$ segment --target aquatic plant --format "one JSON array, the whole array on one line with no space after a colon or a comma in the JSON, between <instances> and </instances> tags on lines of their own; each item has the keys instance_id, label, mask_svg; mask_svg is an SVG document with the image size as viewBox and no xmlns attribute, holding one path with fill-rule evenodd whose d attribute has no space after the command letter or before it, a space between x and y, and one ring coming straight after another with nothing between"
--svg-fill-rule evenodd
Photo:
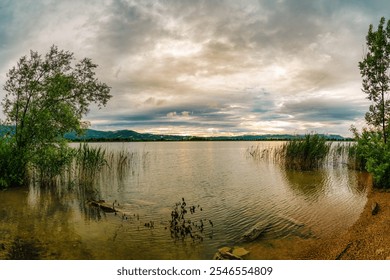
<instances>
[{"instance_id":1,"label":"aquatic plant","mask_svg":"<svg viewBox=\"0 0 390 280\"><path fill-rule=\"evenodd\" d=\"M36 260L40 259L41 248L40 247L38 242L32 239L30 240L26 240L19 237L16 237L13 242L8 252L7 257L8 260Z\"/></svg>"},{"instance_id":2,"label":"aquatic plant","mask_svg":"<svg viewBox=\"0 0 390 280\"><path fill-rule=\"evenodd\" d=\"M99 171L106 165L107 165L107 161L105 157L106 151L101 147L92 147L85 143L79 145L79 147L76 152L76 168L77 170L79 183L86 184L91 184L94 180Z\"/></svg>"},{"instance_id":3,"label":"aquatic plant","mask_svg":"<svg viewBox=\"0 0 390 280\"><path fill-rule=\"evenodd\" d=\"M169 227L172 238L176 240L183 240L187 237L189 237L194 241L203 241L206 224L208 224L212 227L214 226L213 222L210 220L200 218L196 219L192 219L187 218L188 210L191 215L193 215L198 211L202 212L203 210L200 205L188 207L183 197L181 202L176 203L171 213L171 219L169 222L170 226ZM212 237L212 232L210 236Z\"/></svg>"},{"instance_id":4,"label":"aquatic plant","mask_svg":"<svg viewBox=\"0 0 390 280\"><path fill-rule=\"evenodd\" d=\"M247 149L247 154L253 158L259 160L265 160L284 165L286 168L296 170L312 170L321 167L330 151L331 144L327 142L325 138L315 134L308 134L303 137L291 140L284 143L277 147L262 148L253 146Z\"/></svg>"},{"instance_id":5,"label":"aquatic plant","mask_svg":"<svg viewBox=\"0 0 390 280\"><path fill-rule=\"evenodd\" d=\"M329 151L330 144L326 142L326 139L316 134L308 134L302 139L296 139L289 141L283 145L281 149L282 157L284 161L286 168L296 170L312 170L318 168L324 161Z\"/></svg>"}]
</instances>

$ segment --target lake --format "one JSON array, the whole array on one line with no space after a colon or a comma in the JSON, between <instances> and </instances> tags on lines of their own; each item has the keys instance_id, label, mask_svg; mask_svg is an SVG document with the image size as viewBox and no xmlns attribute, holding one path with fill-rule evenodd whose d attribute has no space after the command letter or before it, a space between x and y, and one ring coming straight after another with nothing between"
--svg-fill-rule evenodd
<instances>
[{"instance_id":1,"label":"lake","mask_svg":"<svg viewBox=\"0 0 390 280\"><path fill-rule=\"evenodd\" d=\"M103 170L90 188L84 188L67 183L62 186L41 188L34 184L27 188L10 189L0 193L0 242L6 248L17 244L34 252L31 258L49 259L211 259L219 247L240 245L246 247L254 243L264 245L264 253L256 256L263 259L277 258L288 259L294 256L274 244L288 244L291 248L305 240L317 240L331 236L351 226L358 218L366 202L366 194L370 180L366 173L349 170L345 164L328 164L320 170L307 172L288 171L272 161L256 160L249 156L247 151L250 146L274 147L282 143L276 142L139 142L133 143L94 143L89 145L104 147L108 151L126 151L132 156L131 165L120 171L112 166ZM171 231L170 222L176 204L179 211L185 201L186 220L193 230L191 236L184 237ZM242 236L258 222L270 225L256 241L249 241ZM121 211L117 214L105 212L91 205L92 200L103 200ZM0 258L6 258L6 250L0 250Z\"/></svg>"}]
</instances>

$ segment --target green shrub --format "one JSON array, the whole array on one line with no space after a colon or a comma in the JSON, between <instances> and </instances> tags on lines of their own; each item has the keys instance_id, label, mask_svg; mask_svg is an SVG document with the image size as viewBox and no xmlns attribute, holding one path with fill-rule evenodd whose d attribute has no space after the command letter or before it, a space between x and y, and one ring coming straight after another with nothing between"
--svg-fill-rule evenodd
<instances>
[{"instance_id":1,"label":"green shrub","mask_svg":"<svg viewBox=\"0 0 390 280\"><path fill-rule=\"evenodd\" d=\"M70 168L73 160L76 154L75 150L67 146L66 142L61 142L63 143L47 144L40 147L34 152L34 156L32 158L32 164L34 171L38 173L38 177L41 184L51 184L57 176L62 175L66 170Z\"/></svg>"},{"instance_id":2,"label":"green shrub","mask_svg":"<svg viewBox=\"0 0 390 280\"><path fill-rule=\"evenodd\" d=\"M19 186L25 184L27 180L27 161L23 155L26 155L23 153L17 153L14 145L11 139L5 138L0 138L0 189L8 188L14 186Z\"/></svg>"},{"instance_id":3,"label":"green shrub","mask_svg":"<svg viewBox=\"0 0 390 280\"><path fill-rule=\"evenodd\" d=\"M365 169L372 174L374 187L379 188L390 188L390 144L383 141L383 137L382 133L377 131L363 130L362 134L355 133L356 138L357 140L356 151L358 155L362 160L365 164Z\"/></svg>"}]
</instances>

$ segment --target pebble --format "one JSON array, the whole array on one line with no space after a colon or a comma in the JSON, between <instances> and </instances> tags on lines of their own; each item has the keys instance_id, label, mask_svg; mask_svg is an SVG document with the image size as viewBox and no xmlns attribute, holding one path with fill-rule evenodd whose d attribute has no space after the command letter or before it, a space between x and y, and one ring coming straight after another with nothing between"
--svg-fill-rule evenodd
<instances>
[{"instance_id":1,"label":"pebble","mask_svg":"<svg viewBox=\"0 0 390 280\"><path fill-rule=\"evenodd\" d=\"M376 250L376 254L379 255L383 254L385 250L382 248Z\"/></svg>"},{"instance_id":2,"label":"pebble","mask_svg":"<svg viewBox=\"0 0 390 280\"><path fill-rule=\"evenodd\" d=\"M250 252L245 249L241 247L237 247L233 249L232 254L239 257L242 257L250 253Z\"/></svg>"}]
</instances>

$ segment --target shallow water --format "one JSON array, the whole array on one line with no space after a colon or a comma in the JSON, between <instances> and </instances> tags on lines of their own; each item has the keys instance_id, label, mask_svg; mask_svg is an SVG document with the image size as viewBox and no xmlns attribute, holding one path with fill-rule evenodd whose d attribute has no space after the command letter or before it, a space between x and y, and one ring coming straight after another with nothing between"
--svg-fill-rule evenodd
<instances>
[{"instance_id":1,"label":"shallow water","mask_svg":"<svg viewBox=\"0 0 390 280\"><path fill-rule=\"evenodd\" d=\"M359 216L366 201L366 190L369 183L367 174L349 170L343 165L328 165L321 170L309 172L298 172L288 171L271 162L255 160L245 152L252 145L275 146L278 142L150 142L145 143L106 143L100 144L108 150L126 150L133 153L132 165L120 174L113 166L103 171L92 187L88 189L65 185L54 188L40 188L33 184L27 189L11 189L0 193L0 242L6 249L0 249L0 259L9 257L11 248L20 247L33 248L36 254L26 257L46 259L210 259L221 246L248 245L242 235L260 221L273 225L255 242L267 244L275 240L280 240L292 247L297 240L324 238L351 226ZM169 228L169 221L175 203L181 203L184 197L187 207L195 205L195 214L187 213L186 218L198 225L204 223L203 231L193 229L199 236L194 240L187 236L184 240L172 238ZM91 200L103 199L110 203L116 202L116 208L121 211L118 215L103 212L87 203ZM280 249L276 247L270 249L274 259ZM280 252L281 258L289 258L288 254ZM25 240L25 245L14 241ZM154 227L144 226L152 222ZM270 258L265 251L264 259Z\"/></svg>"}]
</instances>

